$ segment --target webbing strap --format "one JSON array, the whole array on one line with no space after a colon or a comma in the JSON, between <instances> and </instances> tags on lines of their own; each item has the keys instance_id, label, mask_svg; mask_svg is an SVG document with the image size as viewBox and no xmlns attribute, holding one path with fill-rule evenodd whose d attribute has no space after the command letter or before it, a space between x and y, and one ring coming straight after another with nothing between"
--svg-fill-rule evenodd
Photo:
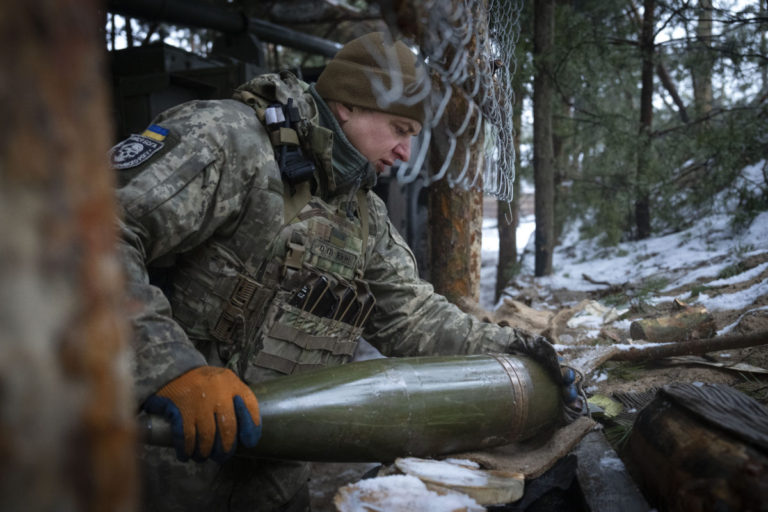
<instances>
[{"instance_id":1,"label":"webbing strap","mask_svg":"<svg viewBox=\"0 0 768 512\"><path fill-rule=\"evenodd\" d=\"M322 350L330 352L334 355L353 355L357 346L357 342L343 340L330 336L315 336L283 324L276 324L269 330L269 336L276 339L290 342L306 350Z\"/></svg>"},{"instance_id":2,"label":"webbing strap","mask_svg":"<svg viewBox=\"0 0 768 512\"><path fill-rule=\"evenodd\" d=\"M271 354L261 351L252 362L257 366L264 368L271 369L287 375L304 371L324 367L320 364L305 364L299 363Z\"/></svg>"},{"instance_id":3,"label":"webbing strap","mask_svg":"<svg viewBox=\"0 0 768 512\"><path fill-rule=\"evenodd\" d=\"M361 232L362 242L362 249L361 254L362 258L366 258L366 249L368 241L369 231L369 214L367 196L367 192L361 189L357 191L358 207L358 214L361 221L362 233Z\"/></svg>"},{"instance_id":4,"label":"webbing strap","mask_svg":"<svg viewBox=\"0 0 768 512\"><path fill-rule=\"evenodd\" d=\"M312 197L309 182L301 182L295 186L295 192L291 195L289 188L283 183L284 212L284 225L290 223L304 207L308 204Z\"/></svg>"},{"instance_id":5,"label":"webbing strap","mask_svg":"<svg viewBox=\"0 0 768 512\"><path fill-rule=\"evenodd\" d=\"M285 184L283 184L284 212L284 224L286 225L292 222L300 211L308 204L311 199L311 194L309 182L302 182L295 186L295 191L292 195ZM285 262L284 266L295 269L301 268L305 250L303 244L288 240L288 251L285 258Z\"/></svg>"},{"instance_id":6,"label":"webbing strap","mask_svg":"<svg viewBox=\"0 0 768 512\"><path fill-rule=\"evenodd\" d=\"M295 146L299 146L299 138L297 132L291 128L282 127L270 132L270 139L273 146L290 145Z\"/></svg>"},{"instance_id":7,"label":"webbing strap","mask_svg":"<svg viewBox=\"0 0 768 512\"><path fill-rule=\"evenodd\" d=\"M219 341L226 343L232 343L232 336L235 327L238 322L245 323L246 309L255 293L260 286L257 282L248 277L241 275L238 279L237 283L228 301L224 306L223 310L211 332L212 336Z\"/></svg>"},{"instance_id":8,"label":"webbing strap","mask_svg":"<svg viewBox=\"0 0 768 512\"><path fill-rule=\"evenodd\" d=\"M288 242L288 250L285 257L284 265L284 269L287 268L295 270L301 269L304 256L306 250L304 246L293 242Z\"/></svg>"},{"instance_id":9,"label":"webbing strap","mask_svg":"<svg viewBox=\"0 0 768 512\"><path fill-rule=\"evenodd\" d=\"M239 89L233 94L233 98L242 102L252 107L256 113L259 120L264 124L266 108L262 106L264 100L258 96L244 89Z\"/></svg>"}]
</instances>

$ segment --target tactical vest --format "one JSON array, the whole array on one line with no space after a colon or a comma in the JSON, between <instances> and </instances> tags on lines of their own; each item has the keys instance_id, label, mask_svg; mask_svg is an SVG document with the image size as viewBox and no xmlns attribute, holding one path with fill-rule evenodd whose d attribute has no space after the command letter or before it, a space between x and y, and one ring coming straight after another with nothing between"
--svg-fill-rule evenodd
<instances>
[{"instance_id":1,"label":"tactical vest","mask_svg":"<svg viewBox=\"0 0 768 512\"><path fill-rule=\"evenodd\" d=\"M351 198L341 195L324 200L310 193L310 182L288 185L275 170L270 170L266 187L253 187L242 214L230 231L216 236L178 260L174 271L170 300L174 317L202 353L214 364L227 365L250 383L313 368L343 364L354 354L364 325L374 306L374 299L363 277L368 233L368 207L364 191ZM331 160L332 132L318 125L316 107L304 84L286 72L280 75L267 75L249 83L249 88L238 92L236 98L251 106L263 122L266 108L291 98L297 104L304 121L291 133L287 130L273 130L271 142L278 151L283 143L301 146L323 173L332 177Z\"/></svg>"}]
</instances>

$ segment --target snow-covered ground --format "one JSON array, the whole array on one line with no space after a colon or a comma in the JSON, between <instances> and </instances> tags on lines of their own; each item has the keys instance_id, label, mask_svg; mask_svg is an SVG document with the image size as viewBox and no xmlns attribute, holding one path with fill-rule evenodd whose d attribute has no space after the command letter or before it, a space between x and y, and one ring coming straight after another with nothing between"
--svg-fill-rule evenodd
<instances>
[{"instance_id":1,"label":"snow-covered ground","mask_svg":"<svg viewBox=\"0 0 768 512\"><path fill-rule=\"evenodd\" d=\"M663 294L706 277L710 286L719 286L752 280L768 267L768 263L763 263L750 270L726 279L717 279L723 270L753 255L768 252L768 212L762 212L745 228L736 231L731 221L738 206L735 199L722 195L714 199L717 206L712 214L697 221L693 227L681 232L635 242L626 242L607 249L599 246L590 240L578 240L578 226L572 226L555 251L553 258L554 274L533 280L540 289L565 289L579 291L588 291L606 287L590 282L584 275L595 281L620 285L628 282L635 283L659 277L665 278L667 283L656 300L671 300L676 296ZM480 302L485 308L494 309L498 304L493 301L499 244L496 219L485 219L483 226L481 290ZM690 299L691 303L701 304L711 311L726 309L736 310L748 307L758 297L768 295L768 280L756 280L752 286L727 294L710 297L704 292ZM530 217L522 220L517 233L518 252L524 251L521 275L532 276L534 272L533 237L535 219ZM739 184L756 192L767 188L763 169L767 163L763 161L743 169ZM690 297L679 297L685 301Z\"/></svg>"}]
</instances>

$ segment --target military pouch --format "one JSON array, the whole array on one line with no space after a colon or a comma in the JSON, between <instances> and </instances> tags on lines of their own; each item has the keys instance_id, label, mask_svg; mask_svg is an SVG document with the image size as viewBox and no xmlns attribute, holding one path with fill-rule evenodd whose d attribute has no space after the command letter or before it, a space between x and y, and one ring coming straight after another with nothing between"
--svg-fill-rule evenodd
<instances>
[{"instance_id":1,"label":"military pouch","mask_svg":"<svg viewBox=\"0 0 768 512\"><path fill-rule=\"evenodd\" d=\"M260 323L259 313L273 292L265 288L254 280L241 274L238 279L233 291L221 314L211 330L212 337L223 343L230 344L234 342L234 330L239 322L243 323L244 328L251 324L256 325ZM252 315L253 311L257 315Z\"/></svg>"},{"instance_id":2,"label":"military pouch","mask_svg":"<svg viewBox=\"0 0 768 512\"><path fill-rule=\"evenodd\" d=\"M326 318L332 318L340 301L333 288L329 286L318 296L312 307L309 311L318 316Z\"/></svg>"},{"instance_id":3,"label":"military pouch","mask_svg":"<svg viewBox=\"0 0 768 512\"><path fill-rule=\"evenodd\" d=\"M357 294L353 305L348 313L341 320L357 328L362 328L373 310L375 306L375 299L370 290L367 283L362 280L355 280L355 284L357 288Z\"/></svg>"},{"instance_id":4,"label":"military pouch","mask_svg":"<svg viewBox=\"0 0 768 512\"><path fill-rule=\"evenodd\" d=\"M289 304L302 310L314 313L316 308L319 303L329 292L330 284L329 279L325 276L318 276L311 281L304 284L293 295L289 300Z\"/></svg>"},{"instance_id":5,"label":"military pouch","mask_svg":"<svg viewBox=\"0 0 768 512\"><path fill-rule=\"evenodd\" d=\"M201 350L207 350L203 345L212 342L216 343L221 360L226 362L233 352L255 338L268 304L274 295L274 290L266 287L241 271L243 265L223 247L213 244L185 257L185 263L174 277L170 300L174 318Z\"/></svg>"},{"instance_id":6,"label":"military pouch","mask_svg":"<svg viewBox=\"0 0 768 512\"><path fill-rule=\"evenodd\" d=\"M256 382L277 376L290 374L321 367L340 365L348 361L355 352L362 329L334 319L318 315L290 304L294 300L291 292L281 291L268 309L258 342L258 349L248 357L248 366L243 377L249 382ZM316 311L323 304L322 299L314 307Z\"/></svg>"},{"instance_id":7,"label":"military pouch","mask_svg":"<svg viewBox=\"0 0 768 512\"><path fill-rule=\"evenodd\" d=\"M357 302L357 292L355 288L347 288L340 297L337 309L333 318L340 321L348 317L346 316L349 311Z\"/></svg>"},{"instance_id":8,"label":"military pouch","mask_svg":"<svg viewBox=\"0 0 768 512\"><path fill-rule=\"evenodd\" d=\"M292 306L317 316L327 318L349 324L354 327L362 326L372 311L375 301L366 283L362 280L348 281L341 276L329 274L320 274L318 269L306 267L296 276L301 278L294 291L289 290L289 297L286 302Z\"/></svg>"},{"instance_id":9,"label":"military pouch","mask_svg":"<svg viewBox=\"0 0 768 512\"><path fill-rule=\"evenodd\" d=\"M300 146L300 139L296 128L302 121L299 111L293 104L293 99L289 98L286 105L278 104L272 104L265 110L265 122L270 134L271 143L275 148L275 154L282 176L291 188L313 177L315 170L315 166L312 160L305 157Z\"/></svg>"}]
</instances>

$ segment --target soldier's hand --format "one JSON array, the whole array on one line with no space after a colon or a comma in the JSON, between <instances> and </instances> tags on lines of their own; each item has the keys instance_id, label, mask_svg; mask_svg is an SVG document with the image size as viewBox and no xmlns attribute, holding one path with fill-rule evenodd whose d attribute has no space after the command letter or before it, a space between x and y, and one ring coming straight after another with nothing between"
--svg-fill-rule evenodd
<instances>
[{"instance_id":1,"label":"soldier's hand","mask_svg":"<svg viewBox=\"0 0 768 512\"><path fill-rule=\"evenodd\" d=\"M586 414L586 403L581 392L581 379L579 374L572 368L561 365L562 359L557 353L553 345L547 338L522 331L516 330L508 350L530 357L540 364L550 376L554 382L562 386L561 396L564 407L564 418L566 422L570 422L577 417Z\"/></svg>"},{"instance_id":2,"label":"soldier's hand","mask_svg":"<svg viewBox=\"0 0 768 512\"><path fill-rule=\"evenodd\" d=\"M199 462L209 458L221 463L233 455L238 443L246 447L254 447L261 436L261 428L258 402L252 391L229 369L208 366L204 366L192 370L171 381L146 400L142 408L149 413L163 415L171 425L174 445L178 459L185 461L191 458Z\"/></svg>"},{"instance_id":3,"label":"soldier's hand","mask_svg":"<svg viewBox=\"0 0 768 512\"><path fill-rule=\"evenodd\" d=\"M529 357L541 365L555 382L560 383L562 379L560 363L560 359L554 347L547 338L529 333L525 331L515 329L507 351L514 353L518 353Z\"/></svg>"},{"instance_id":4,"label":"soldier's hand","mask_svg":"<svg viewBox=\"0 0 768 512\"><path fill-rule=\"evenodd\" d=\"M572 368L565 366L561 366L563 393L564 411L564 419L568 424L580 416L589 414L585 395L582 390L582 386L583 376L578 372Z\"/></svg>"}]
</instances>

